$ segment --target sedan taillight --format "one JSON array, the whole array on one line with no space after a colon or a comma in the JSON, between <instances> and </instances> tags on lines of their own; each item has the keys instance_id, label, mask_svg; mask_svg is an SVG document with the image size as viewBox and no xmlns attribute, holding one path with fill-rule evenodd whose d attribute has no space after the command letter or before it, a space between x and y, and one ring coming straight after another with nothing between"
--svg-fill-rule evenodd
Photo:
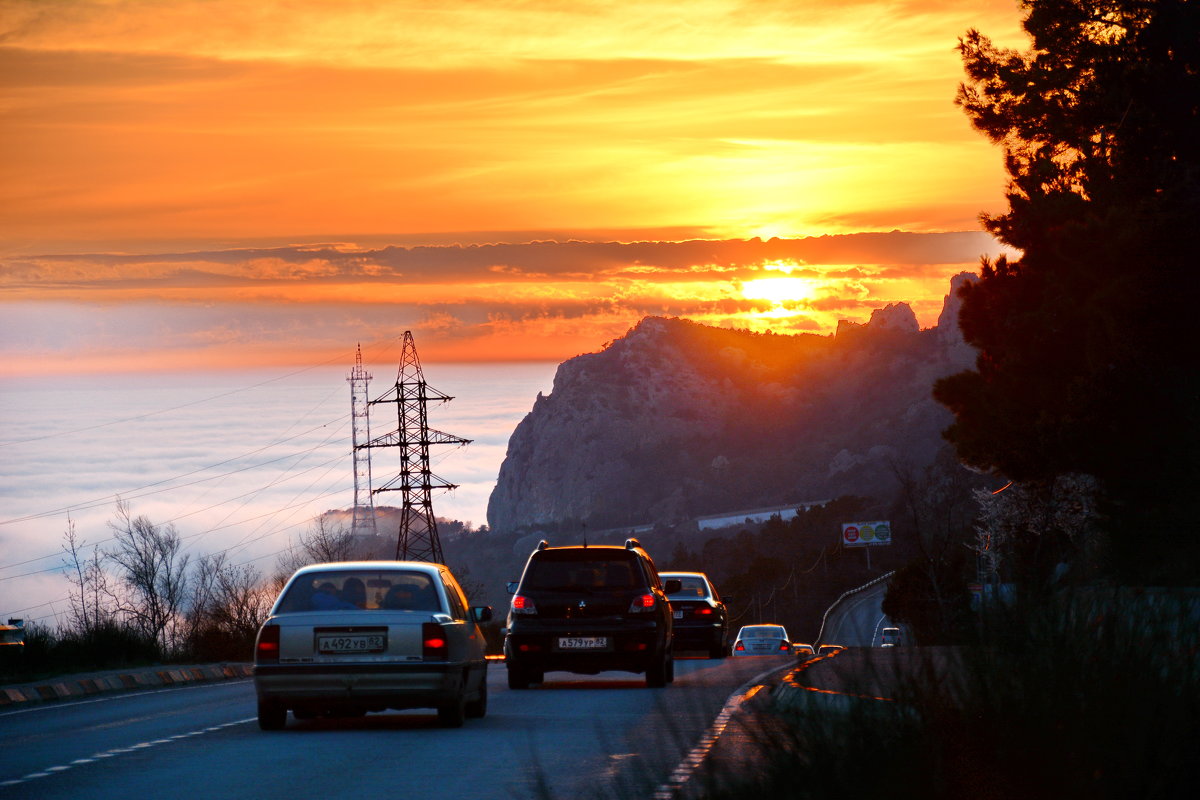
<instances>
[{"instance_id":1,"label":"sedan taillight","mask_svg":"<svg viewBox=\"0 0 1200 800\"><path fill-rule=\"evenodd\" d=\"M735 646L735 651L744 651L746 646L740 641L738 641Z\"/></svg>"},{"instance_id":2,"label":"sedan taillight","mask_svg":"<svg viewBox=\"0 0 1200 800\"><path fill-rule=\"evenodd\" d=\"M448 655L448 644L445 631L441 624L433 622L422 623L422 644L424 660L446 660Z\"/></svg>"},{"instance_id":3,"label":"sedan taillight","mask_svg":"<svg viewBox=\"0 0 1200 800\"><path fill-rule=\"evenodd\" d=\"M713 610L707 606L699 606L692 612L696 616L708 616L713 614Z\"/></svg>"},{"instance_id":4,"label":"sedan taillight","mask_svg":"<svg viewBox=\"0 0 1200 800\"><path fill-rule=\"evenodd\" d=\"M784 652L791 652L791 646L789 642L783 641L780 645L779 649Z\"/></svg>"},{"instance_id":5,"label":"sedan taillight","mask_svg":"<svg viewBox=\"0 0 1200 800\"><path fill-rule=\"evenodd\" d=\"M257 638L255 652L255 659L256 663L278 662L279 658L280 634L280 629L278 625L270 624L262 627Z\"/></svg>"}]
</instances>

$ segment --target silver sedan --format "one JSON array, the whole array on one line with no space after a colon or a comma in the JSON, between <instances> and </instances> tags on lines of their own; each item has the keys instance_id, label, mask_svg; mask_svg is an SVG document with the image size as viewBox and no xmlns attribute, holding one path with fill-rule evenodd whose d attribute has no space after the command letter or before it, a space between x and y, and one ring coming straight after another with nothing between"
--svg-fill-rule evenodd
<instances>
[{"instance_id":1,"label":"silver sedan","mask_svg":"<svg viewBox=\"0 0 1200 800\"><path fill-rule=\"evenodd\" d=\"M732 656L773 655L790 655L792 651L792 644L784 627L776 624L758 624L741 627L732 650Z\"/></svg>"},{"instance_id":2,"label":"silver sedan","mask_svg":"<svg viewBox=\"0 0 1200 800\"><path fill-rule=\"evenodd\" d=\"M443 726L460 727L466 717L484 717L487 704L485 641L478 624L491 619L491 607L469 608L461 587L446 566L421 562L380 562L321 563L299 569L283 588L257 638L253 668L260 728L267 730L284 728L289 709L297 719L319 716L354 716L388 709L435 708Z\"/></svg>"}]
</instances>

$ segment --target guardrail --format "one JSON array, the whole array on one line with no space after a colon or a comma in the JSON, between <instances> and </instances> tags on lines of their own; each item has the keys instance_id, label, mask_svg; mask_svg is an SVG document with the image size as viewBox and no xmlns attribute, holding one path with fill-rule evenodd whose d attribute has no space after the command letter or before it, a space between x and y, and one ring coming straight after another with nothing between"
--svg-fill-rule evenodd
<instances>
[{"instance_id":1,"label":"guardrail","mask_svg":"<svg viewBox=\"0 0 1200 800\"><path fill-rule=\"evenodd\" d=\"M815 644L819 645L822 640L823 634L827 619L831 611L835 608L847 597L879 583L889 578L896 573L892 570L876 578L861 586L842 593L825 611L822 617L821 626L818 635L815 640Z\"/></svg>"}]
</instances>

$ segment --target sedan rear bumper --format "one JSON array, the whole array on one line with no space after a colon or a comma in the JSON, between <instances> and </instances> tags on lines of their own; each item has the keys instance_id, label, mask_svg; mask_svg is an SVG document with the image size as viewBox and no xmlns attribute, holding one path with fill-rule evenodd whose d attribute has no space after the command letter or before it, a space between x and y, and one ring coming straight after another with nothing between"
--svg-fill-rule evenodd
<instances>
[{"instance_id":1,"label":"sedan rear bumper","mask_svg":"<svg viewBox=\"0 0 1200 800\"><path fill-rule=\"evenodd\" d=\"M258 665L254 666L254 681L258 699L291 708L341 706L381 709L433 708L461 697L465 690L469 664L461 663ZM485 663L477 668L481 671L486 669Z\"/></svg>"}]
</instances>

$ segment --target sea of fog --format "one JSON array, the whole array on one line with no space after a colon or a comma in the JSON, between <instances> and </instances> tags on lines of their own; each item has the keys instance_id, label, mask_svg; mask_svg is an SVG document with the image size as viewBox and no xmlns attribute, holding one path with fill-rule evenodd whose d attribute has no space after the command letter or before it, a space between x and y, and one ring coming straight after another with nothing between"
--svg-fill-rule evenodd
<instances>
[{"instance_id":1,"label":"sea of fog","mask_svg":"<svg viewBox=\"0 0 1200 800\"><path fill-rule=\"evenodd\" d=\"M0 379L0 619L19 617L53 626L65 609L69 585L62 573L64 535L70 524L87 549L108 543L119 497L134 515L177 528L187 552L201 556L227 550L233 563L253 562L269 574L277 556L309 528L314 517L325 510L352 507L354 498L350 388L347 368L320 367L297 371L262 370L98 376L47 376ZM556 363L521 364L424 364L427 385L455 399L429 406L429 427L473 441L466 446L431 447L432 472L459 488L434 493L434 514L480 526L513 429L531 409L538 393L550 393ZM399 453L395 447L371 449L374 487L378 488L399 472ZM372 405L370 421L372 437L397 429L395 405ZM396 367L370 367L369 398L377 398L396 382ZM376 494L377 505L399 504L400 493Z\"/></svg>"}]
</instances>

